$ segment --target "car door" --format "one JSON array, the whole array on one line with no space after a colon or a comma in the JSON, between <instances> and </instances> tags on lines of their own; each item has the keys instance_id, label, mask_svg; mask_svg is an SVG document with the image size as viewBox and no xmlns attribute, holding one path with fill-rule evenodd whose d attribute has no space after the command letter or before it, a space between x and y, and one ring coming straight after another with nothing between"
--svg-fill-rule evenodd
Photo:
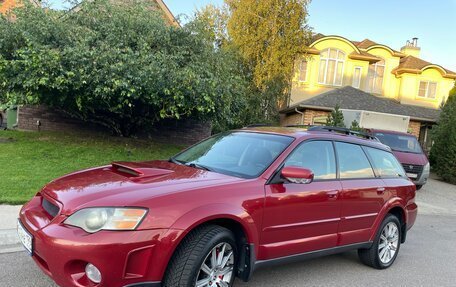
<instances>
[{"instance_id":1,"label":"car door","mask_svg":"<svg viewBox=\"0 0 456 287\"><path fill-rule=\"evenodd\" d=\"M283 166L297 166L312 170L314 174L314 180L308 184L299 184L284 182L272 183L265 186L266 197L260 250L258 259L268 259L333 247L337 245L337 233L340 216L340 204L337 198L342 187L336 177L336 165L334 148L331 141L309 141L303 143L296 148L285 161Z\"/></svg>"},{"instance_id":2,"label":"car door","mask_svg":"<svg viewBox=\"0 0 456 287\"><path fill-rule=\"evenodd\" d=\"M341 207L341 220L339 226L339 245L346 245L356 243L367 242L371 234L371 230L378 215L387 198L386 190L383 181L375 175L373 168L366 154L361 146L356 144L341 142L336 142L335 144L339 168L339 175L342 185L342 189L340 197Z\"/></svg>"}]
</instances>

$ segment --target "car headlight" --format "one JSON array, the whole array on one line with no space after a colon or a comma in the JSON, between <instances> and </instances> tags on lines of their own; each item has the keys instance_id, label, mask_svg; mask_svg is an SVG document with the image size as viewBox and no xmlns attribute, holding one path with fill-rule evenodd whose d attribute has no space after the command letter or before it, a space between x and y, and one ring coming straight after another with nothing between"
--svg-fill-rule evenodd
<instances>
[{"instance_id":1,"label":"car headlight","mask_svg":"<svg viewBox=\"0 0 456 287\"><path fill-rule=\"evenodd\" d=\"M430 170L430 163L428 162L424 167L424 171L429 172Z\"/></svg>"},{"instance_id":2,"label":"car headlight","mask_svg":"<svg viewBox=\"0 0 456 287\"><path fill-rule=\"evenodd\" d=\"M105 208L86 208L78 211L73 214L64 221L65 224L79 227L86 231L86 232L93 233L103 230L135 230L147 213L147 209L141 208L111 208L107 207Z\"/></svg>"}]
</instances>

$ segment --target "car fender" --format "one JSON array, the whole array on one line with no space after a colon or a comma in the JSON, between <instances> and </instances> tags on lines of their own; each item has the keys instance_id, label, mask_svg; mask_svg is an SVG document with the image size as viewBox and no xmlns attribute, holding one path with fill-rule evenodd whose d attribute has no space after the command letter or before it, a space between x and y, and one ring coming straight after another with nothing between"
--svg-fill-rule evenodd
<instances>
[{"instance_id":1,"label":"car fender","mask_svg":"<svg viewBox=\"0 0 456 287\"><path fill-rule=\"evenodd\" d=\"M259 240L258 235L258 230L252 217L248 214L246 210L237 207L233 205L219 203L221 204L211 204L198 207L186 213L177 219L170 229L166 233L163 237L163 240L157 248L161 250L155 259L151 266L157 266L158 262L169 262L175 251L185 237L196 227L207 222L218 219L229 219L238 222L242 227L247 238L248 243L253 244L257 249ZM166 269L166 265L162 268L154 270L158 278L162 278Z\"/></svg>"},{"instance_id":2,"label":"car fender","mask_svg":"<svg viewBox=\"0 0 456 287\"><path fill-rule=\"evenodd\" d=\"M405 204L404 205L404 200L399 197L393 197L385 203L377 216L377 217L373 225L370 238L370 241L374 241L379 227L383 221L388 212L392 209L396 207L400 207L404 215L405 224L408 220L407 217L407 213L404 208Z\"/></svg>"},{"instance_id":3,"label":"car fender","mask_svg":"<svg viewBox=\"0 0 456 287\"><path fill-rule=\"evenodd\" d=\"M171 228L172 229L179 229L184 230L184 236L196 227L206 222L219 219L228 219L236 221L242 226L248 242L256 245L257 247L259 241L257 224L262 224L254 221L252 217L245 209L229 204L217 203L219 204L211 204L198 207L190 211L178 218Z\"/></svg>"}]
</instances>

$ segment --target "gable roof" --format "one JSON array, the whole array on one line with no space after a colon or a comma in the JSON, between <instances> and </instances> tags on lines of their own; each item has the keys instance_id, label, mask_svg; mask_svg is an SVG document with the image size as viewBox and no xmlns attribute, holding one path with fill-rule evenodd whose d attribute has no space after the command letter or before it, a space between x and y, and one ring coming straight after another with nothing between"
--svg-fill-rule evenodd
<instances>
[{"instance_id":1,"label":"gable roof","mask_svg":"<svg viewBox=\"0 0 456 287\"><path fill-rule=\"evenodd\" d=\"M366 49L372 46L379 45L376 42L372 41L371 40L367 38L360 42L357 42L357 46L362 49Z\"/></svg>"},{"instance_id":2,"label":"gable roof","mask_svg":"<svg viewBox=\"0 0 456 287\"><path fill-rule=\"evenodd\" d=\"M378 97L350 86L347 86L326 92L312 98L302 101L287 108L281 111L281 113L289 113L294 112L296 108L301 109L305 109L305 108L329 111L333 110L336 105L338 105L343 109L363 110L368 111L408 116L412 119L427 122L436 122L440 114L440 110L432 109L423 107L401 104L395 100L386 98Z\"/></svg>"}]
</instances>

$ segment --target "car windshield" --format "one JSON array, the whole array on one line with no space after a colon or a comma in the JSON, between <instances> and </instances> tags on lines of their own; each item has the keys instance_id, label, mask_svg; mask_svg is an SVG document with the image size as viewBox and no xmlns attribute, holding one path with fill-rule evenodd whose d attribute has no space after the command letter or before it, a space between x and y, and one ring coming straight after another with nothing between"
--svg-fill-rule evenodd
<instances>
[{"instance_id":1,"label":"car windshield","mask_svg":"<svg viewBox=\"0 0 456 287\"><path fill-rule=\"evenodd\" d=\"M392 150L401 152L416 153L422 153L422 150L418 141L414 136L410 136L397 134L381 133L376 133L375 136L384 144L389 146Z\"/></svg>"},{"instance_id":2,"label":"car windshield","mask_svg":"<svg viewBox=\"0 0 456 287\"><path fill-rule=\"evenodd\" d=\"M253 178L258 176L265 171L280 154L290 145L294 138L286 136L267 134L248 132L230 132L216 135L204 141L193 146L172 158L173 162L220 173L245 178Z\"/></svg>"}]
</instances>

